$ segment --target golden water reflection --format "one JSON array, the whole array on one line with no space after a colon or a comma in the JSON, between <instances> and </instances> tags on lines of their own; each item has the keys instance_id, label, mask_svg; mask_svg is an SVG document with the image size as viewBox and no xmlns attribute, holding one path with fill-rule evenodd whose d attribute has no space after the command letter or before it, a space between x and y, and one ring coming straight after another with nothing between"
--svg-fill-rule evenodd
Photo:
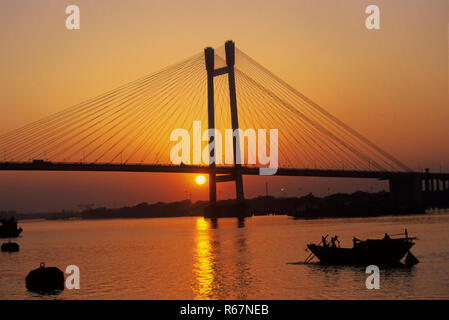
<instances>
[{"instance_id":1,"label":"golden water reflection","mask_svg":"<svg viewBox=\"0 0 449 320\"><path fill-rule=\"evenodd\" d=\"M210 221L201 217L196 220L195 250L194 255L194 279L193 290L195 295L195 299L214 299L215 297L214 293L217 286L216 279L216 269L215 271L216 255L213 245L210 230L211 228Z\"/></svg>"},{"instance_id":2,"label":"golden water reflection","mask_svg":"<svg viewBox=\"0 0 449 320\"><path fill-rule=\"evenodd\" d=\"M248 290L250 289L253 278L249 265L246 241L246 231L244 221L239 220L236 225L232 225L234 221L227 220L223 222L225 226L220 229L217 221L201 218L196 219L193 273L194 273L192 287L195 299L223 299L230 296L236 299L246 299ZM229 226L234 230L237 226L238 231L229 233Z\"/></svg>"}]
</instances>

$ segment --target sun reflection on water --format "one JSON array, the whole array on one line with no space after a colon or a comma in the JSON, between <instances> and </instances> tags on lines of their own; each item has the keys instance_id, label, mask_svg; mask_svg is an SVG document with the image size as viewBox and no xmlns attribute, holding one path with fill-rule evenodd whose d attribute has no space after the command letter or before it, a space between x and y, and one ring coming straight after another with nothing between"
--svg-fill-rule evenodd
<instances>
[{"instance_id":1,"label":"sun reflection on water","mask_svg":"<svg viewBox=\"0 0 449 320\"><path fill-rule=\"evenodd\" d=\"M247 250L245 225L244 221L237 220L237 226L238 232L230 237L229 231L236 229L235 220L225 220L221 221L222 229L218 227L217 221L205 219L201 217L196 220L195 240L192 283L191 287L194 294L194 299L223 299L227 297L232 297L236 299L246 299L252 283L254 279L248 263L248 254Z\"/></svg>"},{"instance_id":2,"label":"sun reflection on water","mask_svg":"<svg viewBox=\"0 0 449 320\"><path fill-rule=\"evenodd\" d=\"M195 249L194 250L194 267L193 269L195 282L192 287L195 295L195 299L213 299L215 290L217 286L216 282L215 284L216 272L214 269L215 258L213 249L210 226L210 222L202 217L197 219L196 224Z\"/></svg>"}]
</instances>

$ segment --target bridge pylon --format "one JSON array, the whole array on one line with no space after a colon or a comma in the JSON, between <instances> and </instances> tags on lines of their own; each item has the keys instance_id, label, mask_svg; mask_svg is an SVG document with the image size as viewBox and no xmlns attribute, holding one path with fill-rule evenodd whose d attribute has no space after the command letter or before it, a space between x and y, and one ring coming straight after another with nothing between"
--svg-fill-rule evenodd
<instances>
[{"instance_id":1,"label":"bridge pylon","mask_svg":"<svg viewBox=\"0 0 449 320\"><path fill-rule=\"evenodd\" d=\"M221 68L215 69L215 59L214 50L211 46L204 49L206 72L207 70L208 104L208 117L209 139L209 146L214 140L215 124L214 91L214 77L226 74L228 75L228 81L230 100L230 109L233 134L233 152L234 170L232 174L218 176L212 172L209 175L209 208L206 210L205 217L242 217L248 215L246 206L244 204L244 200L243 181L241 171L241 154L237 150L238 144L240 137L238 118L234 65L235 63L235 45L233 41L227 41L225 44L226 62L226 66ZM216 183L234 181L236 190L236 203L231 206L217 206ZM215 167L215 149L209 151L209 167Z\"/></svg>"}]
</instances>

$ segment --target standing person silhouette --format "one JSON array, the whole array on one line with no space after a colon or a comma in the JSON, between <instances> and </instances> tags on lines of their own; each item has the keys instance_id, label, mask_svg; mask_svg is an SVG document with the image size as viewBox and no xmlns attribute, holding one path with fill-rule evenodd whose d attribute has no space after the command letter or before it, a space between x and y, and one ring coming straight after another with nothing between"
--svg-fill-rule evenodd
<instances>
[{"instance_id":1,"label":"standing person silhouette","mask_svg":"<svg viewBox=\"0 0 449 320\"><path fill-rule=\"evenodd\" d=\"M326 242L327 234L326 236L322 236L322 243L324 247L327 247L328 245L327 240Z\"/></svg>"},{"instance_id":2,"label":"standing person silhouette","mask_svg":"<svg viewBox=\"0 0 449 320\"><path fill-rule=\"evenodd\" d=\"M338 248L340 245L340 240L339 242L338 237L336 234L335 236L331 238L331 246L335 248L336 247L337 247L336 243L338 242Z\"/></svg>"}]
</instances>

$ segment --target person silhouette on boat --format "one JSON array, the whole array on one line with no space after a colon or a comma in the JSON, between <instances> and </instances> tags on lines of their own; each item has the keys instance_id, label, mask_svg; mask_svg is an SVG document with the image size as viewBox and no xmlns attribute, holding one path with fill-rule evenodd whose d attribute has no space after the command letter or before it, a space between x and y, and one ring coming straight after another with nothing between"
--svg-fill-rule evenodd
<instances>
[{"instance_id":1,"label":"person silhouette on boat","mask_svg":"<svg viewBox=\"0 0 449 320\"><path fill-rule=\"evenodd\" d=\"M322 236L322 244L324 247L328 247L329 245L326 240L326 239L328 235L324 236Z\"/></svg>"},{"instance_id":2,"label":"person silhouette on boat","mask_svg":"<svg viewBox=\"0 0 449 320\"><path fill-rule=\"evenodd\" d=\"M360 241L361 240L355 237L354 236L352 242L353 240L353 247L355 248L358 244Z\"/></svg>"},{"instance_id":3,"label":"person silhouette on boat","mask_svg":"<svg viewBox=\"0 0 449 320\"><path fill-rule=\"evenodd\" d=\"M383 239L384 240L390 240L391 239L389 235L386 233L385 234L385 235Z\"/></svg>"},{"instance_id":4,"label":"person silhouette on boat","mask_svg":"<svg viewBox=\"0 0 449 320\"><path fill-rule=\"evenodd\" d=\"M338 247L340 247L340 240L339 242L338 237L336 234L335 236L331 238L331 247L335 248L337 247L336 243L338 242Z\"/></svg>"}]
</instances>

